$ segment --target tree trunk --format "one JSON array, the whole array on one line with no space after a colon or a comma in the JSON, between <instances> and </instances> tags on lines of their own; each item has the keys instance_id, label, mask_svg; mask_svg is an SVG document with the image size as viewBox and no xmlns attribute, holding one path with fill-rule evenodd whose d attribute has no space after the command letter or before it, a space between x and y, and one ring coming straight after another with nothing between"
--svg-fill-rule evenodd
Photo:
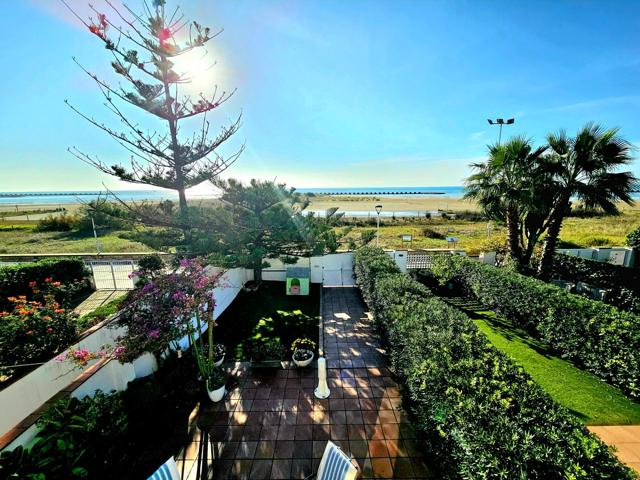
<instances>
[{"instance_id":1,"label":"tree trunk","mask_svg":"<svg viewBox=\"0 0 640 480\"><path fill-rule=\"evenodd\" d=\"M522 255L519 240L519 217L517 207L511 205L507 207L506 215L507 231L507 239L508 253L517 263L518 267L521 267Z\"/></svg>"},{"instance_id":2,"label":"tree trunk","mask_svg":"<svg viewBox=\"0 0 640 480\"><path fill-rule=\"evenodd\" d=\"M537 273L539 278L543 279L547 279L553 265L553 260L563 220L569 204L569 198L565 194L559 201L559 203L552 214L552 218L549 224Z\"/></svg>"}]
</instances>

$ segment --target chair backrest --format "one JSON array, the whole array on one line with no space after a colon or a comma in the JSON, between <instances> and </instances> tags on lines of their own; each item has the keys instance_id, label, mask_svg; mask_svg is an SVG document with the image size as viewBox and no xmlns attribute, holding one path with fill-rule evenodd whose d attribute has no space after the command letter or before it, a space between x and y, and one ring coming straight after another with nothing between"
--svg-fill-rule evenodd
<instances>
[{"instance_id":1,"label":"chair backrest","mask_svg":"<svg viewBox=\"0 0 640 480\"><path fill-rule=\"evenodd\" d=\"M177 466L173 457L172 457L157 469L147 480L180 480L180 477Z\"/></svg>"},{"instance_id":2,"label":"chair backrest","mask_svg":"<svg viewBox=\"0 0 640 480\"><path fill-rule=\"evenodd\" d=\"M330 441L328 441L317 472L317 480L354 480L359 470L350 457L345 454L339 447Z\"/></svg>"}]
</instances>

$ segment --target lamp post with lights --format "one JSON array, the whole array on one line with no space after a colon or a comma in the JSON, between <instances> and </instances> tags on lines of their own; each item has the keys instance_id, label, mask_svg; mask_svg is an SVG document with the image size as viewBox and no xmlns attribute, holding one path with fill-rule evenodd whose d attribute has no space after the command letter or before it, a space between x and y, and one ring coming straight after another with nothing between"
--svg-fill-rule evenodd
<instances>
[{"instance_id":1,"label":"lamp post with lights","mask_svg":"<svg viewBox=\"0 0 640 480\"><path fill-rule=\"evenodd\" d=\"M491 119L487 119L488 123L491 125L498 125L500 126L499 135L498 145L500 145L501 141L501 137L503 125L511 125L515 123L515 118L511 118L506 120L499 118L495 120L495 121Z\"/></svg>"},{"instance_id":2,"label":"lamp post with lights","mask_svg":"<svg viewBox=\"0 0 640 480\"><path fill-rule=\"evenodd\" d=\"M377 214L377 227L376 242L376 246L379 246L379 242L380 222L380 214L382 210L382 206L383 205L379 204L375 206L375 210Z\"/></svg>"}]
</instances>

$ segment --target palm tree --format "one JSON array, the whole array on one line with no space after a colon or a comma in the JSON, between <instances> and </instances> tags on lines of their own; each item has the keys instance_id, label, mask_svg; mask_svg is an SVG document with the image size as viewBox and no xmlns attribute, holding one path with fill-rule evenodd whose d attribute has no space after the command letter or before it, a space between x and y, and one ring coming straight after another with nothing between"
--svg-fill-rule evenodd
<instances>
[{"instance_id":1,"label":"palm tree","mask_svg":"<svg viewBox=\"0 0 640 480\"><path fill-rule=\"evenodd\" d=\"M473 199L478 202L486 216L497 221L505 221L507 228L507 247L509 255L514 259L519 267L527 263L531 255L529 245L523 248L524 236L537 229L532 215L528 222L523 221L538 210L540 206L535 200L542 184L540 176L536 174L543 162L543 155L548 147L544 146L534 149L531 140L521 136L511 138L508 142L489 146L489 157L485 163L471 164L476 172L467 178L465 197Z\"/></svg>"},{"instance_id":2,"label":"palm tree","mask_svg":"<svg viewBox=\"0 0 640 480\"><path fill-rule=\"evenodd\" d=\"M571 206L571 199L575 197L581 200L587 208L598 208L609 214L618 214L616 202L623 201L628 204L633 204L630 194L637 179L629 171L619 172L619 168L630 163L632 159L631 154L633 147L629 142L619 136L617 128L606 130L594 123L588 123L578 133L575 138L569 138L564 130L547 137L551 153L550 158L556 192L553 200L548 229L538 270L538 275L543 278L547 276L551 267L562 223Z\"/></svg>"}]
</instances>

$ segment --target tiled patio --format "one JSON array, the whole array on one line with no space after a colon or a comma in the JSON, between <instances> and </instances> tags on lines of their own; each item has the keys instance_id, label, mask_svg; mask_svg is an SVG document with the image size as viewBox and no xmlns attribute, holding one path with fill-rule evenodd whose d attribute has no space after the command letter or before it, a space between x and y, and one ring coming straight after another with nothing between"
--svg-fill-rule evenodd
<instances>
[{"instance_id":1,"label":"tiled patio","mask_svg":"<svg viewBox=\"0 0 640 480\"><path fill-rule=\"evenodd\" d=\"M198 425L208 425L211 449L208 454L210 460L209 479L285 479L304 478L316 471L327 440L331 440L356 458L362 470L362 478L435 478L423 461L418 449L411 426L402 410L398 388L387 369L376 336L355 288L324 288L323 293L324 349L327 360L330 397L324 400L314 399L313 392L316 382L316 371L310 368L304 369L272 370L242 369L234 372L239 381L225 402L205 405L198 417ZM193 442L187 447L183 478L195 479L200 436L197 430Z\"/></svg>"}]
</instances>

